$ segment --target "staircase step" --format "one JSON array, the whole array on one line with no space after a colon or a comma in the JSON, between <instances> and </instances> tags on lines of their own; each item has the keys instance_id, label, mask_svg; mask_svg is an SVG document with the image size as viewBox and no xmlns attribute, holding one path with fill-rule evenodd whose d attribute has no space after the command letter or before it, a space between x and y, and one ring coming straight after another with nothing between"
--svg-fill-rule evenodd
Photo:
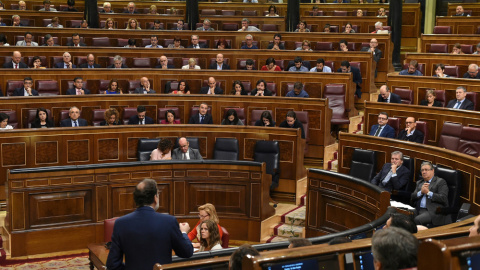
<instances>
[{"instance_id":1,"label":"staircase step","mask_svg":"<svg viewBox=\"0 0 480 270\"><path fill-rule=\"evenodd\" d=\"M272 237L268 237L265 241L265 243L269 243L278 242L288 241L288 237L274 236L270 236Z\"/></svg>"},{"instance_id":2,"label":"staircase step","mask_svg":"<svg viewBox=\"0 0 480 270\"><path fill-rule=\"evenodd\" d=\"M272 228L273 230L273 235L285 237L304 237L305 233L305 227L301 226L284 224L285 223L280 223Z\"/></svg>"},{"instance_id":3,"label":"staircase step","mask_svg":"<svg viewBox=\"0 0 480 270\"><path fill-rule=\"evenodd\" d=\"M281 222L290 225L303 226L305 225L306 207L307 206L300 206L288 212L281 216Z\"/></svg>"}]
</instances>

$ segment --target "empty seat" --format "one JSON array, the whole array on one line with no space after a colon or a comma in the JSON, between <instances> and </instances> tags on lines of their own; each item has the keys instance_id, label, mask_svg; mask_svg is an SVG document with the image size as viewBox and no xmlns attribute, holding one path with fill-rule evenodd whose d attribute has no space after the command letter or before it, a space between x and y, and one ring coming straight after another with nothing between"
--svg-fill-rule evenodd
<instances>
[{"instance_id":1,"label":"empty seat","mask_svg":"<svg viewBox=\"0 0 480 270\"><path fill-rule=\"evenodd\" d=\"M308 111L294 111L296 115L297 120L301 122L303 126L306 142L309 142L309 124ZM306 146L307 148L307 145Z\"/></svg>"},{"instance_id":2,"label":"empty seat","mask_svg":"<svg viewBox=\"0 0 480 270\"><path fill-rule=\"evenodd\" d=\"M105 47L110 47L110 41L109 37L93 37L92 40L92 46Z\"/></svg>"},{"instance_id":3,"label":"empty seat","mask_svg":"<svg viewBox=\"0 0 480 270\"><path fill-rule=\"evenodd\" d=\"M388 120L388 125L389 125L395 129L395 138L397 137L400 129L400 119L398 118L393 117L389 117Z\"/></svg>"},{"instance_id":4,"label":"empty seat","mask_svg":"<svg viewBox=\"0 0 480 270\"><path fill-rule=\"evenodd\" d=\"M126 125L129 123L129 120L131 116L137 115L137 108L133 107L125 107L123 111L123 124Z\"/></svg>"},{"instance_id":5,"label":"empty seat","mask_svg":"<svg viewBox=\"0 0 480 270\"><path fill-rule=\"evenodd\" d=\"M238 31L238 27L239 28L237 23L223 23L222 25L222 29L225 31Z\"/></svg>"},{"instance_id":6,"label":"empty seat","mask_svg":"<svg viewBox=\"0 0 480 270\"><path fill-rule=\"evenodd\" d=\"M238 140L235 138L216 138L214 150L214 154L213 159L220 160L238 160L239 156L239 147Z\"/></svg>"},{"instance_id":7,"label":"empty seat","mask_svg":"<svg viewBox=\"0 0 480 270\"><path fill-rule=\"evenodd\" d=\"M338 33L339 31L339 29L338 25L331 25L330 28L330 32L334 33Z\"/></svg>"},{"instance_id":8,"label":"empty seat","mask_svg":"<svg viewBox=\"0 0 480 270\"><path fill-rule=\"evenodd\" d=\"M103 94L108 88L110 81L111 80L106 80L100 79L99 82L98 90L98 94Z\"/></svg>"},{"instance_id":9,"label":"empty seat","mask_svg":"<svg viewBox=\"0 0 480 270\"><path fill-rule=\"evenodd\" d=\"M434 26L433 33L434 34L451 34L451 27L449 26Z\"/></svg>"},{"instance_id":10,"label":"empty seat","mask_svg":"<svg viewBox=\"0 0 480 270\"><path fill-rule=\"evenodd\" d=\"M259 162L266 162L266 173L272 175L272 183L269 190L272 190L278 186L280 177L280 150L278 141L257 141L255 146L254 155L254 161Z\"/></svg>"},{"instance_id":11,"label":"empty seat","mask_svg":"<svg viewBox=\"0 0 480 270\"><path fill-rule=\"evenodd\" d=\"M132 67L135 68L151 68L150 59L151 58L133 58L132 61Z\"/></svg>"},{"instance_id":12,"label":"empty seat","mask_svg":"<svg viewBox=\"0 0 480 270\"><path fill-rule=\"evenodd\" d=\"M325 66L326 66L330 67L332 71L335 71L334 66L335 66L334 61L325 61Z\"/></svg>"},{"instance_id":13,"label":"empty seat","mask_svg":"<svg viewBox=\"0 0 480 270\"><path fill-rule=\"evenodd\" d=\"M261 30L264 31L278 31L278 25L274 24L264 24L261 26Z\"/></svg>"},{"instance_id":14,"label":"empty seat","mask_svg":"<svg viewBox=\"0 0 480 270\"><path fill-rule=\"evenodd\" d=\"M221 10L222 15L225 16L234 16L235 14L235 10Z\"/></svg>"},{"instance_id":15,"label":"empty seat","mask_svg":"<svg viewBox=\"0 0 480 270\"><path fill-rule=\"evenodd\" d=\"M150 156L152 151L156 149L160 140L161 139L146 139L142 138L138 140L137 153L138 162L139 161L146 161L150 160Z\"/></svg>"},{"instance_id":16,"label":"empty seat","mask_svg":"<svg viewBox=\"0 0 480 270\"><path fill-rule=\"evenodd\" d=\"M246 92L250 95L251 91L252 91L251 82L249 81L241 81L242 84ZM245 126L246 125L248 124L244 122Z\"/></svg>"},{"instance_id":17,"label":"empty seat","mask_svg":"<svg viewBox=\"0 0 480 270\"><path fill-rule=\"evenodd\" d=\"M51 24L52 19L42 19L43 23L43 27L47 27L50 23Z\"/></svg>"},{"instance_id":18,"label":"empty seat","mask_svg":"<svg viewBox=\"0 0 480 270\"><path fill-rule=\"evenodd\" d=\"M462 131L462 125L458 123L444 122L443 125L439 140L439 144L438 145L439 147L455 151L457 151Z\"/></svg>"},{"instance_id":19,"label":"empty seat","mask_svg":"<svg viewBox=\"0 0 480 270\"><path fill-rule=\"evenodd\" d=\"M403 104L413 104L413 91L409 89L397 88L395 88L393 92L394 93L400 96L402 105Z\"/></svg>"},{"instance_id":20,"label":"empty seat","mask_svg":"<svg viewBox=\"0 0 480 270\"><path fill-rule=\"evenodd\" d=\"M445 70L444 73L451 77L458 78L459 76L459 67L457 66L445 66Z\"/></svg>"},{"instance_id":21,"label":"empty seat","mask_svg":"<svg viewBox=\"0 0 480 270\"><path fill-rule=\"evenodd\" d=\"M104 221L104 242L111 242L111 237L113 233L113 229L115 221L118 217L114 217L116 218L106 219Z\"/></svg>"},{"instance_id":22,"label":"empty seat","mask_svg":"<svg viewBox=\"0 0 480 270\"><path fill-rule=\"evenodd\" d=\"M266 110L252 110L249 124L250 126L254 126L256 121L261 119L261 117L262 113ZM275 119L271 110L267 110L265 111L269 111L272 116L273 119Z\"/></svg>"},{"instance_id":23,"label":"empty seat","mask_svg":"<svg viewBox=\"0 0 480 270\"><path fill-rule=\"evenodd\" d=\"M351 123L346 112L345 105L345 85L339 84L326 84L324 92L324 98L328 98L328 105L331 110L332 108L332 116L331 123L335 125L341 125Z\"/></svg>"},{"instance_id":24,"label":"empty seat","mask_svg":"<svg viewBox=\"0 0 480 270\"><path fill-rule=\"evenodd\" d=\"M276 96L277 94L276 83L274 82L267 82L266 89L270 90L272 92L272 96Z\"/></svg>"},{"instance_id":25,"label":"empty seat","mask_svg":"<svg viewBox=\"0 0 480 270\"><path fill-rule=\"evenodd\" d=\"M462 44L461 47L461 51L466 54L473 54L474 50L474 46L472 45L466 44Z\"/></svg>"},{"instance_id":26,"label":"empty seat","mask_svg":"<svg viewBox=\"0 0 480 270\"><path fill-rule=\"evenodd\" d=\"M415 128L422 132L424 135L424 139L422 143L425 144L427 144L428 140L428 127L426 122L422 121L416 121L416 126Z\"/></svg>"},{"instance_id":27,"label":"empty seat","mask_svg":"<svg viewBox=\"0 0 480 270\"><path fill-rule=\"evenodd\" d=\"M351 162L350 167L349 175L357 178L362 179L368 182L372 179L375 173L376 165L376 152L372 150L355 149L353 153Z\"/></svg>"},{"instance_id":28,"label":"empty seat","mask_svg":"<svg viewBox=\"0 0 480 270\"><path fill-rule=\"evenodd\" d=\"M224 112L223 117L224 118L228 110L232 109L236 111L238 119L239 118L246 126L246 122L245 109L243 108L224 108Z\"/></svg>"},{"instance_id":29,"label":"empty seat","mask_svg":"<svg viewBox=\"0 0 480 270\"><path fill-rule=\"evenodd\" d=\"M92 125L95 126L100 126L100 123L103 121L105 121L105 113L106 109L93 109L92 112Z\"/></svg>"},{"instance_id":30,"label":"empty seat","mask_svg":"<svg viewBox=\"0 0 480 270\"><path fill-rule=\"evenodd\" d=\"M333 16L347 16L348 12L346 11L342 11L334 10L333 12Z\"/></svg>"},{"instance_id":31,"label":"empty seat","mask_svg":"<svg viewBox=\"0 0 480 270\"><path fill-rule=\"evenodd\" d=\"M348 51L356 51L356 43L352 42L351 42L347 44Z\"/></svg>"},{"instance_id":32,"label":"empty seat","mask_svg":"<svg viewBox=\"0 0 480 270\"><path fill-rule=\"evenodd\" d=\"M471 100L474 105L474 109L476 112L477 108L477 92L467 92L466 99Z\"/></svg>"},{"instance_id":33,"label":"empty seat","mask_svg":"<svg viewBox=\"0 0 480 270\"><path fill-rule=\"evenodd\" d=\"M124 46L128 45L128 39L118 38L117 41L117 47L126 47Z\"/></svg>"},{"instance_id":34,"label":"empty seat","mask_svg":"<svg viewBox=\"0 0 480 270\"><path fill-rule=\"evenodd\" d=\"M35 83L35 88L38 92L40 96L44 96L59 95L60 93L58 82L54 80L36 80Z\"/></svg>"},{"instance_id":35,"label":"empty seat","mask_svg":"<svg viewBox=\"0 0 480 270\"><path fill-rule=\"evenodd\" d=\"M448 45L446 44L431 44L430 47L429 52L432 53L447 53L448 51Z\"/></svg>"},{"instance_id":36,"label":"empty seat","mask_svg":"<svg viewBox=\"0 0 480 270\"><path fill-rule=\"evenodd\" d=\"M445 107L447 103L445 102L447 102L446 98L446 94L444 90L434 90L435 92L436 98L434 99L438 101L443 105L441 106Z\"/></svg>"},{"instance_id":37,"label":"empty seat","mask_svg":"<svg viewBox=\"0 0 480 270\"><path fill-rule=\"evenodd\" d=\"M17 115L16 111L12 110L13 111L1 111L4 113L8 115L9 116L8 125L12 126L14 130L19 128L18 118L17 120Z\"/></svg>"},{"instance_id":38,"label":"empty seat","mask_svg":"<svg viewBox=\"0 0 480 270\"><path fill-rule=\"evenodd\" d=\"M180 124L180 113L179 108L175 107L168 107L164 108L159 108L158 111L157 119L158 119L157 123L159 124L164 120L166 121L165 115L166 111L171 110L175 113L175 117L174 121L178 121Z\"/></svg>"},{"instance_id":39,"label":"empty seat","mask_svg":"<svg viewBox=\"0 0 480 270\"><path fill-rule=\"evenodd\" d=\"M257 10L243 10L242 12L242 16L257 16Z\"/></svg>"},{"instance_id":40,"label":"empty seat","mask_svg":"<svg viewBox=\"0 0 480 270\"><path fill-rule=\"evenodd\" d=\"M221 246L223 247L221 248L228 248L229 246L229 234L227 230L223 227L221 225L222 232L223 232L221 240L222 242Z\"/></svg>"},{"instance_id":41,"label":"empty seat","mask_svg":"<svg viewBox=\"0 0 480 270\"><path fill-rule=\"evenodd\" d=\"M201 15L203 16L207 16L216 15L216 10L214 9L205 9L201 10Z\"/></svg>"},{"instance_id":42,"label":"empty seat","mask_svg":"<svg viewBox=\"0 0 480 270\"><path fill-rule=\"evenodd\" d=\"M444 168L437 165L434 167L435 171L435 175L445 180L447 184L448 188L448 207L440 207L436 209L438 213L445 215L445 225L450 223L456 220L461 203L460 197L462 185L462 175L459 170L455 170L448 168ZM444 224L437 224L440 226Z\"/></svg>"},{"instance_id":43,"label":"empty seat","mask_svg":"<svg viewBox=\"0 0 480 270\"><path fill-rule=\"evenodd\" d=\"M315 50L328 51L333 51L333 43L331 42L317 42L315 46Z\"/></svg>"},{"instance_id":44,"label":"empty seat","mask_svg":"<svg viewBox=\"0 0 480 270\"><path fill-rule=\"evenodd\" d=\"M7 80L7 83L5 95L8 96L12 96L15 89L23 87L23 80Z\"/></svg>"},{"instance_id":45,"label":"empty seat","mask_svg":"<svg viewBox=\"0 0 480 270\"><path fill-rule=\"evenodd\" d=\"M76 28L80 27L82 20L67 20L66 23L66 27L69 28Z\"/></svg>"}]
</instances>

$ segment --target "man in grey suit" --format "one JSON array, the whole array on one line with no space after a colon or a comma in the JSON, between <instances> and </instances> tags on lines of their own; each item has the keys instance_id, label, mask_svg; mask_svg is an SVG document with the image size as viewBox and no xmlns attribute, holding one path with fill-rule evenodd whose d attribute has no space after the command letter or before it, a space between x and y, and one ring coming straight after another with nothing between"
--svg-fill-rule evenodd
<instances>
[{"instance_id":1,"label":"man in grey suit","mask_svg":"<svg viewBox=\"0 0 480 270\"><path fill-rule=\"evenodd\" d=\"M134 93L137 94L155 94L156 92L155 90L151 88L149 80L147 77L143 77L140 79L141 85L141 87L135 89Z\"/></svg>"},{"instance_id":2,"label":"man in grey suit","mask_svg":"<svg viewBox=\"0 0 480 270\"><path fill-rule=\"evenodd\" d=\"M416 190L412 193L411 200L413 205L416 209L416 213L414 220L417 225L425 225L430 223L434 226L441 226L445 224L445 215L440 214L436 214L437 207L448 207L448 194L449 190L445 180L434 175L434 169L432 163L428 162L423 162L421 166L421 171L423 180L417 181Z\"/></svg>"},{"instance_id":3,"label":"man in grey suit","mask_svg":"<svg viewBox=\"0 0 480 270\"><path fill-rule=\"evenodd\" d=\"M16 46L38 46L38 43L33 41L33 36L31 32L26 32L24 35L24 40L16 42Z\"/></svg>"},{"instance_id":4,"label":"man in grey suit","mask_svg":"<svg viewBox=\"0 0 480 270\"><path fill-rule=\"evenodd\" d=\"M199 31L214 31L215 29L211 27L211 21L209 19L205 19L203 22L203 26L197 28L196 30Z\"/></svg>"},{"instance_id":5,"label":"man in grey suit","mask_svg":"<svg viewBox=\"0 0 480 270\"><path fill-rule=\"evenodd\" d=\"M179 140L179 147L173 150L172 153L172 159L177 160L203 160L202 156L201 155L197 149L189 148L189 143L185 137L181 137Z\"/></svg>"}]
</instances>

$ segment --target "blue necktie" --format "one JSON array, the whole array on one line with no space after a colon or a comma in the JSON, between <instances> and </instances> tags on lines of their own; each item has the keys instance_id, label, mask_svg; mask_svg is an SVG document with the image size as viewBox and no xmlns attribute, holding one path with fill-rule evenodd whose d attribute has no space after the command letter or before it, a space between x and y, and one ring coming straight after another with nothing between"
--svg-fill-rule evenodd
<instances>
[{"instance_id":1,"label":"blue necktie","mask_svg":"<svg viewBox=\"0 0 480 270\"><path fill-rule=\"evenodd\" d=\"M460 100L459 102L458 100L456 104L454 107L454 109L459 109L459 108L461 104Z\"/></svg>"},{"instance_id":2,"label":"blue necktie","mask_svg":"<svg viewBox=\"0 0 480 270\"><path fill-rule=\"evenodd\" d=\"M203 115L202 114L200 123L203 124L204 124L204 120L205 116Z\"/></svg>"},{"instance_id":3,"label":"blue necktie","mask_svg":"<svg viewBox=\"0 0 480 270\"><path fill-rule=\"evenodd\" d=\"M77 122L75 119L74 123L74 127L78 127Z\"/></svg>"}]
</instances>

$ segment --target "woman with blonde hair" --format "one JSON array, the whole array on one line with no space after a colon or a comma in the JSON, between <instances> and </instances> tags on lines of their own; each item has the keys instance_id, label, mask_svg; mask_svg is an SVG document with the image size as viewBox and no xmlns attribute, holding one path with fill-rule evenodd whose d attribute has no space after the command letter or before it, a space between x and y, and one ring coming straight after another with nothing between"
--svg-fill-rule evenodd
<instances>
[{"instance_id":1,"label":"woman with blonde hair","mask_svg":"<svg viewBox=\"0 0 480 270\"><path fill-rule=\"evenodd\" d=\"M130 18L128 21L127 25L126 30L141 30L141 27L140 29L139 24L137 20L133 18Z\"/></svg>"},{"instance_id":2,"label":"woman with blonde hair","mask_svg":"<svg viewBox=\"0 0 480 270\"><path fill-rule=\"evenodd\" d=\"M107 109L104 114L104 119L106 119L99 124L102 126L108 126L121 125L119 117L119 112L114 108L109 108L111 109Z\"/></svg>"},{"instance_id":3,"label":"woman with blonde hair","mask_svg":"<svg viewBox=\"0 0 480 270\"><path fill-rule=\"evenodd\" d=\"M199 251L206 251L222 249L221 242L220 234L219 231L220 231L216 223L212 220L204 220L200 225L201 236L200 243L200 247Z\"/></svg>"},{"instance_id":4,"label":"woman with blonde hair","mask_svg":"<svg viewBox=\"0 0 480 270\"><path fill-rule=\"evenodd\" d=\"M152 15L159 15L158 11L157 13L157 9L156 5L151 5L149 9L149 14Z\"/></svg>"},{"instance_id":5,"label":"woman with blonde hair","mask_svg":"<svg viewBox=\"0 0 480 270\"><path fill-rule=\"evenodd\" d=\"M218 228L220 236L220 240L223 236L223 232L221 227L219 224L219 219L216 212L214 205L209 203L205 204L198 207L199 215L198 213L199 219L193 230L188 233L188 236L190 240L197 239L199 242L201 238L201 233L200 226L203 221L207 220L211 220L215 222ZM200 243L192 243L193 247L198 248L200 247Z\"/></svg>"}]
</instances>

